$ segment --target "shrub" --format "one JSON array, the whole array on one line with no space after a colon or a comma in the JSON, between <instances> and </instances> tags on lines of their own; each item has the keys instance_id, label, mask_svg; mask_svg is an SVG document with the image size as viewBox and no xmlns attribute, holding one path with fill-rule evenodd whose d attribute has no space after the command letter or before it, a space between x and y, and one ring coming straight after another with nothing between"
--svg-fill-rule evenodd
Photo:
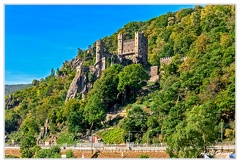
<instances>
[{"instance_id":1,"label":"shrub","mask_svg":"<svg viewBox=\"0 0 240 163\"><path fill-rule=\"evenodd\" d=\"M75 158L74 154L72 150L67 150L66 153L66 157L69 158Z\"/></svg>"},{"instance_id":2,"label":"shrub","mask_svg":"<svg viewBox=\"0 0 240 163\"><path fill-rule=\"evenodd\" d=\"M141 153L140 158L148 158L150 157L146 154L142 154Z\"/></svg>"}]
</instances>

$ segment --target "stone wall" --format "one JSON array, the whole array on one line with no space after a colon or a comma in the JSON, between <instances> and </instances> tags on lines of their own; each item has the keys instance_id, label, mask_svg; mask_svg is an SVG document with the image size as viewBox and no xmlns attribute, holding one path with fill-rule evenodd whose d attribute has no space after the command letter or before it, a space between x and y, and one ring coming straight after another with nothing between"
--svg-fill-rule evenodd
<instances>
[{"instance_id":1,"label":"stone wall","mask_svg":"<svg viewBox=\"0 0 240 163\"><path fill-rule=\"evenodd\" d=\"M167 57L163 58L160 58L160 63L161 67L163 65L169 64L171 61L173 57Z\"/></svg>"},{"instance_id":2,"label":"stone wall","mask_svg":"<svg viewBox=\"0 0 240 163\"><path fill-rule=\"evenodd\" d=\"M159 66L151 66L150 71L150 80L148 81L153 82L159 82Z\"/></svg>"},{"instance_id":3,"label":"stone wall","mask_svg":"<svg viewBox=\"0 0 240 163\"><path fill-rule=\"evenodd\" d=\"M124 58L128 59L132 60L132 63L140 63L144 65L144 66L147 65L148 61L148 40L144 35L143 33L135 32L135 36L134 39L126 40L125 39L125 35L122 35L120 32L118 35L118 55L121 56L126 57Z\"/></svg>"},{"instance_id":4,"label":"stone wall","mask_svg":"<svg viewBox=\"0 0 240 163\"><path fill-rule=\"evenodd\" d=\"M127 40L123 42L123 54L126 53L134 53L135 44L134 40L130 39L132 40Z\"/></svg>"},{"instance_id":5,"label":"stone wall","mask_svg":"<svg viewBox=\"0 0 240 163\"><path fill-rule=\"evenodd\" d=\"M164 58L160 58L160 65L164 65L169 64L172 60L173 57L166 57ZM181 59L184 63L186 61L187 57L184 57Z\"/></svg>"}]
</instances>

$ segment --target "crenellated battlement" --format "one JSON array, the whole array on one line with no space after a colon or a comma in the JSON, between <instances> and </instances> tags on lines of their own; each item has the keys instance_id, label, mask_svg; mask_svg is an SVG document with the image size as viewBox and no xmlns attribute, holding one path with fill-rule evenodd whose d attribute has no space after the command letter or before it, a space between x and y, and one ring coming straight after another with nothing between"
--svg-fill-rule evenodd
<instances>
[{"instance_id":1,"label":"crenellated battlement","mask_svg":"<svg viewBox=\"0 0 240 163\"><path fill-rule=\"evenodd\" d=\"M171 61L173 57L166 57L164 58L160 58L160 65L165 64L169 64Z\"/></svg>"},{"instance_id":2,"label":"crenellated battlement","mask_svg":"<svg viewBox=\"0 0 240 163\"><path fill-rule=\"evenodd\" d=\"M160 58L160 65L162 65L169 64L172 60L173 57L163 57L165 58ZM183 61L185 62L187 58L188 57L183 57L182 60Z\"/></svg>"}]
</instances>

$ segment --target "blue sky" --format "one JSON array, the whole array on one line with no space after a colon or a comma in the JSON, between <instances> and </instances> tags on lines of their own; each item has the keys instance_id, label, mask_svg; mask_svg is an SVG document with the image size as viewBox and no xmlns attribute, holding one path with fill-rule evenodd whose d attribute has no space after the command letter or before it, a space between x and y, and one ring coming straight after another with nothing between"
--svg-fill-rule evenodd
<instances>
[{"instance_id":1,"label":"blue sky","mask_svg":"<svg viewBox=\"0 0 240 163\"><path fill-rule=\"evenodd\" d=\"M77 48L86 49L88 45L92 45L95 41L104 37L105 36L109 36L128 23L132 21L145 21L166 13L170 11L174 12L184 8L193 8L195 5L161 5L156 5L5 5L5 78L5 84L18 84L31 83L33 79L37 79L44 78L50 74L51 68L60 68L65 60L70 60L76 56L77 52Z\"/></svg>"}]
</instances>

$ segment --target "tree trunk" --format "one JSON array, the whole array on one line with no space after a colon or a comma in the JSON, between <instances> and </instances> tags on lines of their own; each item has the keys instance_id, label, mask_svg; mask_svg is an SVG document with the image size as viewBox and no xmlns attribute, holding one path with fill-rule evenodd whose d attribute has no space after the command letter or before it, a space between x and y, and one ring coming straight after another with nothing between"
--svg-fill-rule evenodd
<instances>
[{"instance_id":1,"label":"tree trunk","mask_svg":"<svg viewBox=\"0 0 240 163\"><path fill-rule=\"evenodd\" d=\"M94 123L92 121L90 129L90 133L92 136L92 131L93 125Z\"/></svg>"}]
</instances>

